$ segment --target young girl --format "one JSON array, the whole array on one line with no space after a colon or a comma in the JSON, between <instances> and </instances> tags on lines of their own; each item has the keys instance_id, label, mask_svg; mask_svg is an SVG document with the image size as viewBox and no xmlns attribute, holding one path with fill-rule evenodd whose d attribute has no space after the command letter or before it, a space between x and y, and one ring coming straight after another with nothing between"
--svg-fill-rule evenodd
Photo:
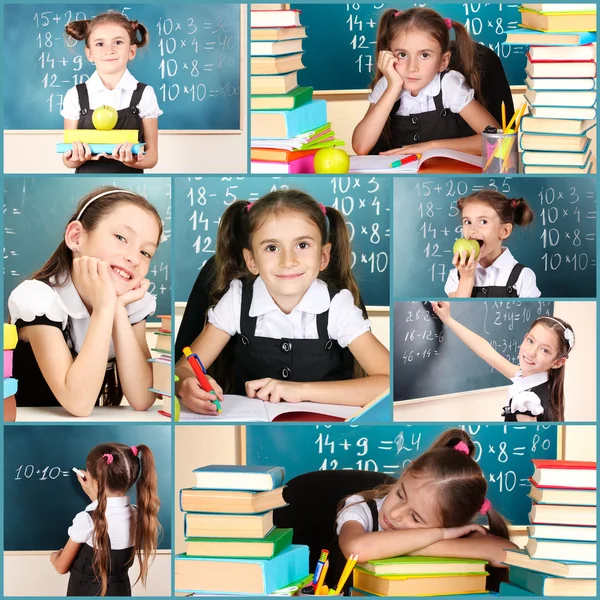
<instances>
[{"instance_id":1,"label":"young girl","mask_svg":"<svg viewBox=\"0 0 600 600\"><path fill-rule=\"evenodd\" d=\"M77 514L68 530L69 538L64 548L51 554L50 559L58 573L64 574L71 571L66 596L131 596L131 587L128 572L137 554L140 570L139 579L145 587L151 559L155 556L161 526L157 517L160 505L157 493L157 477L154 458L150 448L144 445L130 447L117 443L106 443L95 447L86 458L86 471L77 471L77 477L80 485L92 502L83 511ZM131 505L127 494L136 482L137 505Z\"/></svg>"},{"instance_id":2,"label":"young girl","mask_svg":"<svg viewBox=\"0 0 600 600\"><path fill-rule=\"evenodd\" d=\"M95 108L106 105L113 107L118 111L118 120L115 129L134 129L139 131L138 141L145 144L143 154L131 154L132 143L116 144L112 155L102 154L92 155L89 144L78 141L73 144L74 148L63 155L63 163L70 168L75 168L77 173L143 173L143 169L155 166L158 160L158 118L161 114L153 88L136 80L127 69L127 63L135 58L137 50L148 43L148 31L142 24L116 12L110 12L97 15L92 19L69 22L65 28L66 34L76 40L84 40L86 57L96 67L96 71L86 82L75 86L66 93L61 114L64 118L64 129L94 129L92 114Z\"/></svg>"},{"instance_id":3,"label":"young girl","mask_svg":"<svg viewBox=\"0 0 600 600\"><path fill-rule=\"evenodd\" d=\"M219 398L225 391L273 402L297 402L306 401L363 406L389 386L389 353L370 331L369 323L358 306L359 292L350 267L351 256L348 232L343 216L336 210L317 203L313 198L298 190L277 190L254 202L236 201L226 209L220 223L215 254L217 278L213 291L216 306L208 312L208 323L191 347L207 367L213 364L231 338L235 338L235 352L221 376L215 375L224 387L210 380ZM202 390L186 360L182 358L175 369L180 379L178 391L183 402L192 410L205 414L217 414L212 395ZM353 380L353 356L367 375Z\"/></svg>"},{"instance_id":4,"label":"young girl","mask_svg":"<svg viewBox=\"0 0 600 600\"><path fill-rule=\"evenodd\" d=\"M452 429L441 435L428 450L405 468L396 483L384 485L347 498L337 517L337 530L340 550L345 557L358 553L359 562L408 555L484 559L493 567L501 567L505 556L505 549L517 548L509 539L507 524L486 497L488 486L484 474L474 459L475 447L468 434L461 429ZM473 521L481 515L487 516L489 532ZM497 585L492 568L492 577L487 578L493 590Z\"/></svg>"},{"instance_id":5,"label":"young girl","mask_svg":"<svg viewBox=\"0 0 600 600\"><path fill-rule=\"evenodd\" d=\"M449 327L471 350L492 367L514 383L508 389L509 402L502 414L506 421L564 421L564 375L566 361L575 344L573 329L563 320L555 317L546 316L536 319L525 336L519 350L519 366L515 365L491 347L489 342L452 318L450 314L450 302L431 302L433 309L443 323Z\"/></svg>"},{"instance_id":6,"label":"young girl","mask_svg":"<svg viewBox=\"0 0 600 600\"><path fill-rule=\"evenodd\" d=\"M526 201L521 198L508 198L502 194L493 190L483 190L458 200L458 208L461 212L463 237L467 239L476 240L480 246L480 253L476 259L474 249L468 254L466 250L455 253L452 263L455 268L451 270L445 286L445 293L450 297L488 297L493 298L504 297L539 298L542 292L537 288L535 272L519 263L502 243L511 235L514 225L525 226L533 221L534 215Z\"/></svg>"},{"instance_id":7,"label":"young girl","mask_svg":"<svg viewBox=\"0 0 600 600\"><path fill-rule=\"evenodd\" d=\"M12 291L8 303L11 319L18 329L19 340L14 351L14 377L18 379L17 404L21 406L62 406L74 416L89 416L100 397L104 405L119 405L124 394L134 410L145 410L154 403L155 395L147 390L152 386L152 369L147 360L151 356L146 342L145 319L155 311L156 299L148 293L149 281L145 277L162 234L162 221L156 209L144 198L132 192L108 186L93 191L80 201L66 228L63 241L41 269Z\"/></svg>"},{"instance_id":8,"label":"young girl","mask_svg":"<svg viewBox=\"0 0 600 600\"><path fill-rule=\"evenodd\" d=\"M376 45L377 68L369 97L370 106L365 116L354 130L352 141L353 150L359 155L370 154L406 154L421 153L436 146L456 150L481 155L481 133L488 126L499 126L493 117L481 104L479 72L474 60L473 43L467 31L460 23L443 18L433 10L426 8L414 8L404 11L386 10L379 21ZM456 70L447 71L451 56L449 29L454 29L456 40Z\"/></svg>"}]
</instances>

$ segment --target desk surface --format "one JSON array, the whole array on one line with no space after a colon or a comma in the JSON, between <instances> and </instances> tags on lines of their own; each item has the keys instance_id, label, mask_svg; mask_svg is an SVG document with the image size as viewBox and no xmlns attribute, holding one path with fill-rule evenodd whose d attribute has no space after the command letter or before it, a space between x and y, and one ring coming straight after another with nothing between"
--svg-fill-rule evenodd
<instances>
[{"instance_id":1,"label":"desk surface","mask_svg":"<svg viewBox=\"0 0 600 600\"><path fill-rule=\"evenodd\" d=\"M130 406L107 407L95 407L91 415L87 418L75 417L71 415L62 407L17 407L17 414L16 423L31 422L144 422L160 422L169 423L171 420L157 412L162 409L162 403L157 403L151 407L146 411L135 411Z\"/></svg>"}]
</instances>

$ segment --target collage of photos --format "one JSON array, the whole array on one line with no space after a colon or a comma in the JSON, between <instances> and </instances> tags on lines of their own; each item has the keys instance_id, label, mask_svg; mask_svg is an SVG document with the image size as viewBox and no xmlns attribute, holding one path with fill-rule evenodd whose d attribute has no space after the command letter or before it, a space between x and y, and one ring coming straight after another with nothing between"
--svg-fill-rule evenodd
<instances>
[{"instance_id":1,"label":"collage of photos","mask_svg":"<svg viewBox=\"0 0 600 600\"><path fill-rule=\"evenodd\" d=\"M3 0L3 191L4 410L0 488L3 597L101 596L208 597L322 596L459 597L597 597L597 272L596 3L353 3L316 0L287 4L237 2L28 4Z\"/></svg>"}]
</instances>

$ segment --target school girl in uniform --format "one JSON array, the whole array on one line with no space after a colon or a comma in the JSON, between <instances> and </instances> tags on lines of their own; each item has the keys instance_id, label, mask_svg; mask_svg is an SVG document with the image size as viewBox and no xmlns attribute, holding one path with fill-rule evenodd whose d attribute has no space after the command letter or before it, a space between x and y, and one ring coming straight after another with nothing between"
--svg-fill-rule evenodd
<instances>
[{"instance_id":1,"label":"school girl in uniform","mask_svg":"<svg viewBox=\"0 0 600 600\"><path fill-rule=\"evenodd\" d=\"M513 382L508 391L508 405L501 410L505 421L564 421L564 390L565 364L575 344L574 330L563 320L555 317L545 316L536 319L525 336L519 350L519 364L515 365L494 349L489 342L451 317L449 302L431 302L432 308L442 322L450 328L474 353Z\"/></svg>"},{"instance_id":2,"label":"school girl in uniform","mask_svg":"<svg viewBox=\"0 0 600 600\"><path fill-rule=\"evenodd\" d=\"M162 221L156 209L144 198L132 192L108 186L95 190L83 198L67 224L63 240L42 268L14 289L8 300L11 322L17 326L19 340L13 354L13 371L20 384L16 396L18 406L62 406L74 416L88 416L97 403L112 406L119 405L124 394L134 410L146 410L155 402L155 395L147 389L152 387L152 369L147 360L151 356L146 341L146 318L155 312L156 298L148 292L150 283L146 275L162 234Z\"/></svg>"},{"instance_id":3,"label":"school girl in uniform","mask_svg":"<svg viewBox=\"0 0 600 600\"><path fill-rule=\"evenodd\" d=\"M498 127L497 122L481 103L480 79L474 59L473 42L462 24L444 18L429 8L413 8L405 11L390 9L384 12L378 24L376 47L377 68L369 98L370 105L365 116L353 131L352 146L356 154L408 154L421 153L436 146L481 155L481 133L488 126ZM447 70L451 57L449 32L452 28L456 32L456 70Z\"/></svg>"},{"instance_id":4,"label":"school girl in uniform","mask_svg":"<svg viewBox=\"0 0 600 600\"><path fill-rule=\"evenodd\" d=\"M154 167L158 160L158 117L162 114L153 87L137 81L127 68L127 63L135 58L137 50L148 43L148 31L142 24L116 12L98 14L92 19L70 22L65 26L66 33L75 40L84 40L85 52L89 61L96 66L96 70L86 82L77 85L66 92L61 112L65 129L94 129L92 114L96 108L107 105L118 110L118 120L115 129L134 129L139 131L138 141L145 144L143 153L135 155L131 153L131 143L117 144L112 154L92 155L89 145L78 141L73 144L74 148L63 155L63 163L70 168L75 168L77 173L117 173L140 174L144 169Z\"/></svg>"},{"instance_id":5,"label":"school girl in uniform","mask_svg":"<svg viewBox=\"0 0 600 600\"><path fill-rule=\"evenodd\" d=\"M541 297L541 291L537 288L535 272L518 262L507 247L503 246L503 242L509 238L513 230L514 225L525 226L532 222L534 217L533 212L525 200L521 198L508 198L502 194L493 190L482 190L460 199L457 205L461 213L463 236L468 239L477 240L480 245L480 253L476 259L474 249L469 253L465 250L454 254L452 263L455 268L451 270L444 288L448 297L529 298Z\"/></svg>"},{"instance_id":6,"label":"school girl in uniform","mask_svg":"<svg viewBox=\"0 0 600 600\"><path fill-rule=\"evenodd\" d=\"M57 572L63 574L70 572L67 596L131 596L131 585L128 572L137 557L140 568L139 580L146 585L149 566L156 552L161 527L158 520L160 502L157 491L157 478L154 457L149 447L144 445L130 447L116 443L106 443L95 447L86 458L86 470L76 473L79 483L92 502L83 511L77 514L68 530L69 538L64 548L51 554L50 559ZM137 505L132 505L127 493L136 484Z\"/></svg>"},{"instance_id":7,"label":"school girl in uniform","mask_svg":"<svg viewBox=\"0 0 600 600\"><path fill-rule=\"evenodd\" d=\"M208 369L233 337L236 341L234 354L210 381L217 395L222 397L223 390L272 402L299 402L307 400L324 403L363 406L385 390L389 384L389 353L371 332L369 323L358 306L359 292L351 270L351 254L347 227L342 215L336 210L318 203L313 198L298 190L280 190L269 193L255 202L237 201L228 207L220 222L215 256L217 279L213 288L214 306L208 313L208 323L191 347ZM175 368L180 380L177 391L185 405L197 412L214 415L217 411L210 394L202 390L186 360L182 357Z\"/></svg>"}]
</instances>

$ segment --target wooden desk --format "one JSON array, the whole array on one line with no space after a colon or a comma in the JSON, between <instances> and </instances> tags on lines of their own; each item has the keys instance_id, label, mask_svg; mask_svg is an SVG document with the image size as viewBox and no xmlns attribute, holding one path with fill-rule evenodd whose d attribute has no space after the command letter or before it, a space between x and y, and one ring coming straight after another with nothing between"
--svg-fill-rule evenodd
<instances>
[{"instance_id":1,"label":"wooden desk","mask_svg":"<svg viewBox=\"0 0 600 600\"><path fill-rule=\"evenodd\" d=\"M130 406L107 407L95 407L91 415L86 418L72 416L63 407L17 407L17 414L16 423L33 422L70 422L74 423L81 422L159 422L170 423L171 420L157 412L162 409L162 403L157 403L145 411L135 411Z\"/></svg>"}]
</instances>

